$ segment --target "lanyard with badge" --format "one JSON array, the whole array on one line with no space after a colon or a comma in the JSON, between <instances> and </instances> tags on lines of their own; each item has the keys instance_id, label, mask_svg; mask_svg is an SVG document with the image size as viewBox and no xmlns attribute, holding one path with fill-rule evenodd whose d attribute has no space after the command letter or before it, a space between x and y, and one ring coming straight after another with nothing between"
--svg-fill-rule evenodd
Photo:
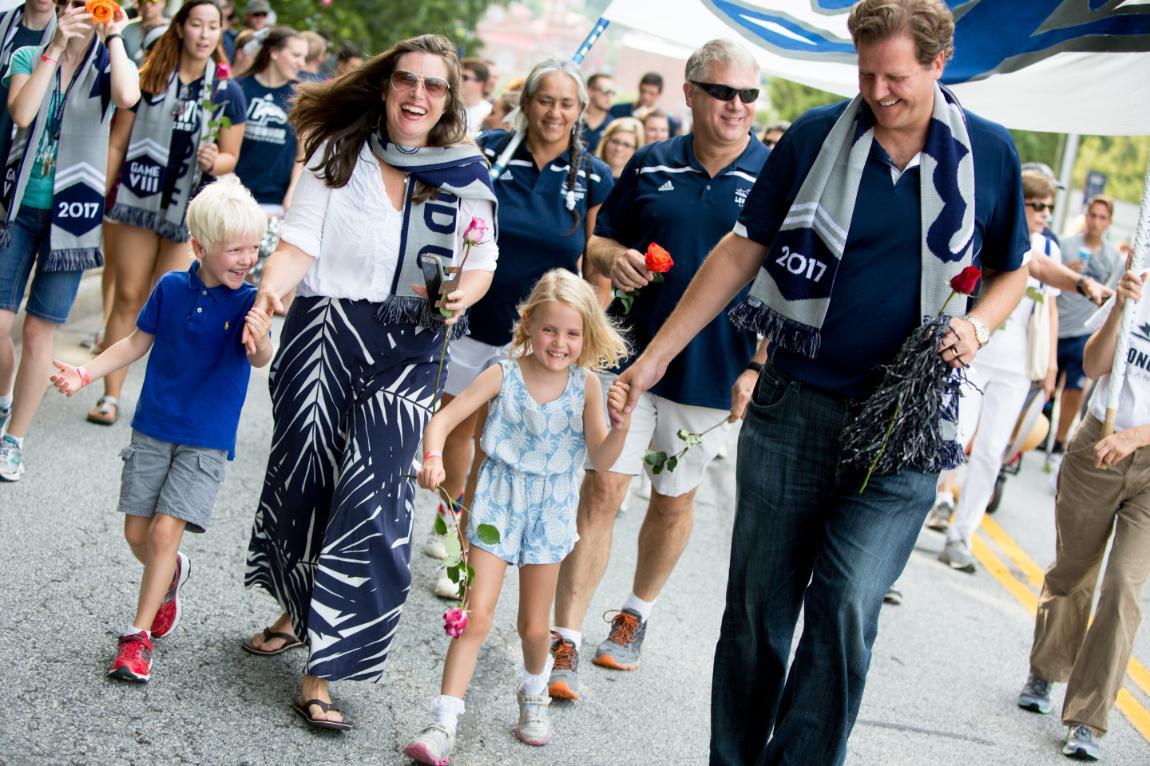
<instances>
[{"instance_id":1,"label":"lanyard with badge","mask_svg":"<svg viewBox=\"0 0 1150 766\"><path fill-rule=\"evenodd\" d=\"M79 77L83 65L83 61L73 74L72 79L66 91L62 90L62 77L59 65L54 70L54 87L50 105L47 129L42 133L37 151L36 161L38 165L40 177L46 178L51 175L55 164L59 141L61 135L64 106Z\"/></svg>"}]
</instances>

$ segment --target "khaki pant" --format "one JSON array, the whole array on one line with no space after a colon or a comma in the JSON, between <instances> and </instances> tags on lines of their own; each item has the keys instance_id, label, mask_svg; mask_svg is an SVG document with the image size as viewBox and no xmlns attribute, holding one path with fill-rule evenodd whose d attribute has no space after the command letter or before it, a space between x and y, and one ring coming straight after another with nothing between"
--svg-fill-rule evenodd
<instances>
[{"instance_id":1,"label":"khaki pant","mask_svg":"<svg viewBox=\"0 0 1150 766\"><path fill-rule=\"evenodd\" d=\"M1102 423L1089 415L1070 443L1061 466L1056 503L1057 559L1046 573L1038 608L1030 665L1033 672L1047 681L1068 682L1062 716L1064 725L1084 724L1100 735L1106 733L1108 713L1121 689L1133 641L1140 621L1139 597L1150 570L1150 447L1142 447L1112 468L1099 470L1093 467L1093 449L1101 434ZM1090 609L1102 559L1113 528L1114 542L1103 578L1099 602L1092 623Z\"/></svg>"}]
</instances>

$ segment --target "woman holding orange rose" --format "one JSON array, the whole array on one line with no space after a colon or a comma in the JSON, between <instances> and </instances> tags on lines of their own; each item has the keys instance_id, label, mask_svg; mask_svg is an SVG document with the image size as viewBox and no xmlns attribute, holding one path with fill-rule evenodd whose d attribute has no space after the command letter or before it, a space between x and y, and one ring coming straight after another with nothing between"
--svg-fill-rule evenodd
<instances>
[{"instance_id":1,"label":"woman holding orange rose","mask_svg":"<svg viewBox=\"0 0 1150 766\"><path fill-rule=\"evenodd\" d=\"M123 46L120 30L127 19L117 7L100 13L105 22L98 25L81 0L57 5L55 28L48 45L22 47L13 53L5 78L9 111L16 129L11 149L3 159L6 182L0 197L0 395L12 391L11 416L0 442L0 479L18 481L24 472L23 441L45 390L44 381L50 370L55 329L67 319L84 270L102 265L101 229L110 125L114 107L129 108L139 99L138 75ZM9 335L30 281L18 371L15 348Z\"/></svg>"},{"instance_id":2,"label":"woman holding orange rose","mask_svg":"<svg viewBox=\"0 0 1150 766\"><path fill-rule=\"evenodd\" d=\"M246 102L242 89L231 79L221 44L223 14L213 0L186 0L140 70L140 87L144 95L136 109L119 117L111 132L109 168L115 168L114 201L106 216L114 223L114 298L105 333L107 346L127 336L134 328L136 318L158 277L169 271L187 269L193 258L185 221L187 204L201 185L234 170L243 138ZM119 417L119 398L127 370L106 376L104 394L88 414L88 421L104 425L114 424Z\"/></svg>"}]
</instances>

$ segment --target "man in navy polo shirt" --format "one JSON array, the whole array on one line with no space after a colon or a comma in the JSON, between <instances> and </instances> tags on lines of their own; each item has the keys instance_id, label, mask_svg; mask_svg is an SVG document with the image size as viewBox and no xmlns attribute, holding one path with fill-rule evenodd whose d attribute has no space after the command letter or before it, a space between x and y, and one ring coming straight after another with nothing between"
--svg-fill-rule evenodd
<instances>
[{"instance_id":1,"label":"man in navy polo shirt","mask_svg":"<svg viewBox=\"0 0 1150 766\"><path fill-rule=\"evenodd\" d=\"M599 646L592 662L606 668L636 670L649 615L655 600L690 538L694 495L705 469L729 436L728 416L740 414L756 375L746 372L755 350L755 336L737 331L724 315L712 321L677 361L667 380L647 393L635 416L621 457L609 471L587 470L578 511L579 541L561 568L556 599L556 626L552 647L555 663L549 687L552 697L578 700L577 657L585 613L607 565L614 521L632 477L644 469L643 454L648 446L672 454L684 446L675 434L680 428L697 433L724 423L680 459L676 469L652 476L652 498L639 537L637 566L632 590L613 621L609 637ZM637 350L642 350L668 316L709 251L733 225L769 151L751 136L759 79L758 65L748 51L729 41L714 40L694 52L686 64L685 98L693 114L694 133L641 148L628 164L600 212L589 253L598 273L611 275L614 287L634 291L632 311L622 319ZM643 253L654 242L668 250L675 262L663 282L649 284ZM615 375L603 375L605 390Z\"/></svg>"},{"instance_id":2,"label":"man in navy polo shirt","mask_svg":"<svg viewBox=\"0 0 1150 766\"><path fill-rule=\"evenodd\" d=\"M950 366L966 366L1018 302L1025 287L1026 270L1019 268L1028 245L1017 153L1006 129L950 105L937 85L953 46L954 17L940 0L861 0L847 21L857 52L861 99L811 110L794 123L771 154L733 230L716 246L676 309L642 355L620 378L631 385L631 400L656 384L681 348L761 271L773 277L778 259L788 268L804 253L771 250L772 242L792 237L803 209L792 207L812 167L838 146L859 147L862 162L832 166L826 187L840 193L838 200L820 195L814 218L825 227L827 207L847 210L849 225L831 217L842 248L818 336L822 346L802 347L804 327L783 321L771 328L771 358L752 397L740 439L736 507L726 603L712 681L711 764L842 764L862 697L883 596L904 567L933 496L937 474L908 469L873 477L861 494L862 474L841 463L839 436L896 352L924 318L919 300L947 286L921 283L952 246L985 270L980 300L966 316L954 319L938 353ZM934 203L946 192L962 214L943 224L944 232L962 231L964 239L939 243L922 219L941 221ZM780 292L759 305L797 315L793 293ZM794 278L814 280L835 265L808 258ZM787 666L800 609L805 622L792 665ZM832 128L850 108L857 118L832 135ZM851 198L841 181L853 178L857 185Z\"/></svg>"}]
</instances>

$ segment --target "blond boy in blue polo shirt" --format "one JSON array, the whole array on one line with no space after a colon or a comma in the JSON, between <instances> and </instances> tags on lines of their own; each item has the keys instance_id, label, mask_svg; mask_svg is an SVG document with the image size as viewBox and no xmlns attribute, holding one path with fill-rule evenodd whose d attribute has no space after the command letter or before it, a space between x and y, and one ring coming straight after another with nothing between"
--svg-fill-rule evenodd
<instances>
[{"instance_id":1,"label":"blond boy in blue polo shirt","mask_svg":"<svg viewBox=\"0 0 1150 766\"><path fill-rule=\"evenodd\" d=\"M104 376L133 362L152 350L133 423L132 444L121 453L124 463L119 509L125 514L125 536L134 555L144 564L135 619L119 640L119 652L108 673L111 678L144 683L150 679L154 639L170 634L180 619L179 593L190 572L190 560L178 549L184 531L205 532L227 460L234 458L235 438L251 367L265 366L272 357L269 314L253 308L256 289L244 280L256 261L266 219L253 197L234 176L209 185L188 205L188 225L197 261L186 272L172 271L161 277L138 318L134 333L108 348L85 369L54 361L59 372L51 378L58 390L68 396ZM246 325L257 340L246 344L240 339Z\"/></svg>"}]
</instances>

